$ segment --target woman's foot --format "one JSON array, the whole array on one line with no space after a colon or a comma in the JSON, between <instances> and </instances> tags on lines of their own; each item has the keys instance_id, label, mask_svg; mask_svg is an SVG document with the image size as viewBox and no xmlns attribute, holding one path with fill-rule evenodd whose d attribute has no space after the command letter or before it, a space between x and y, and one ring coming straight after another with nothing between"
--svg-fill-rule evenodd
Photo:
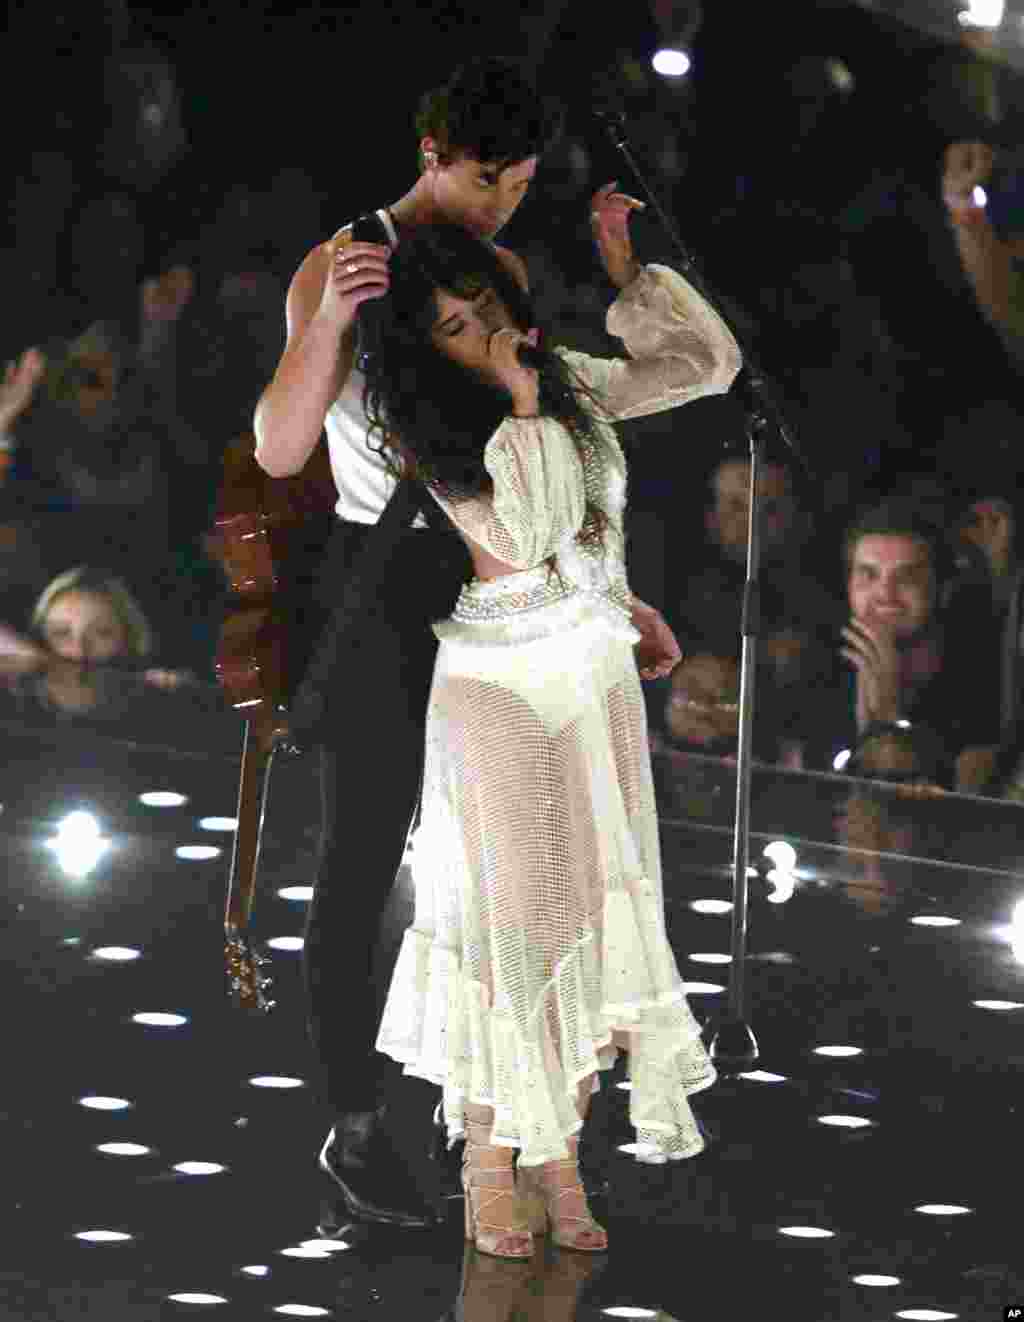
<instances>
[{"instance_id":1,"label":"woman's foot","mask_svg":"<svg viewBox=\"0 0 1024 1322\"><path fill-rule=\"evenodd\" d=\"M543 1198L553 1241L558 1247L587 1252L605 1252L608 1247L607 1231L592 1218L579 1174L576 1138L566 1140L571 1154L569 1159L547 1163L538 1167L519 1168L519 1176L524 1193L529 1190L537 1193Z\"/></svg>"},{"instance_id":2,"label":"woman's foot","mask_svg":"<svg viewBox=\"0 0 1024 1322\"><path fill-rule=\"evenodd\" d=\"M533 1257L533 1239L525 1220L516 1187L512 1161L513 1149L493 1146L484 1141L490 1136L490 1126L467 1121L463 1174L465 1198L466 1238L473 1241L479 1251L497 1257L519 1259Z\"/></svg>"}]
</instances>

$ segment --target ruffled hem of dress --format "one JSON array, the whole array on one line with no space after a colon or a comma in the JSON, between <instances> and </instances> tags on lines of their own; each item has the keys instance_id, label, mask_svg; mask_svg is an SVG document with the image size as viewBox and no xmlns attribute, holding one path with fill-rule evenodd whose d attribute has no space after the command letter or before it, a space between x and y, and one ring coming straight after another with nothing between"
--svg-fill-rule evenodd
<instances>
[{"instance_id":1,"label":"ruffled hem of dress","mask_svg":"<svg viewBox=\"0 0 1024 1322\"><path fill-rule=\"evenodd\" d=\"M403 1072L442 1087L450 1148L464 1135L462 1109L467 1102L495 1108L491 1142L520 1149L521 1164L535 1165L568 1157L565 1140L580 1132L576 1092L581 1080L612 1067L619 1051L612 1041L614 1032L630 1033L630 1120L637 1134L638 1160L681 1160L698 1154L706 1146L686 1097L712 1085L717 1077L680 983L650 995L610 1000L597 990L605 981L593 938L582 939L562 960L520 1027L510 1005L494 1006L489 989L463 973L456 953L435 943L430 935L411 928L405 932L376 1048L404 1066ZM668 965L655 959L647 974L663 983ZM560 1035L559 1045L552 1040L547 1010L553 1007Z\"/></svg>"}]
</instances>

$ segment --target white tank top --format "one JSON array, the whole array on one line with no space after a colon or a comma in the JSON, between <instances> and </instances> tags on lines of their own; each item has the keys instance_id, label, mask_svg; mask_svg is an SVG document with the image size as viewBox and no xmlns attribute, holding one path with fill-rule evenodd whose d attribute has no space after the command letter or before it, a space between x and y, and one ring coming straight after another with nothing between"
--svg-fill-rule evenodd
<instances>
[{"instance_id":1,"label":"white tank top","mask_svg":"<svg viewBox=\"0 0 1024 1322\"><path fill-rule=\"evenodd\" d=\"M365 376L354 363L342 392L327 411L325 422L331 470L338 494L335 512L339 518L359 523L373 524L378 521L397 485L380 454L367 444L368 423L361 403ZM397 233L388 211L381 209L376 214L386 229L393 247L398 241ZM417 513L412 527L428 527L423 513ZM375 445L381 444L378 434L372 439Z\"/></svg>"}]
</instances>

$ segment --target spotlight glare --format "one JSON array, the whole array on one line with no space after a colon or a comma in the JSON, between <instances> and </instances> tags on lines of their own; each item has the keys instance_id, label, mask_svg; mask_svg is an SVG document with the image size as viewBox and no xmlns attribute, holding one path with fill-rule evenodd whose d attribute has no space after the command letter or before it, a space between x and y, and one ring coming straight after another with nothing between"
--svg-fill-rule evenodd
<instances>
[{"instance_id":1,"label":"spotlight glare","mask_svg":"<svg viewBox=\"0 0 1024 1322\"><path fill-rule=\"evenodd\" d=\"M947 927L960 925L962 920L956 918L937 915L918 915L913 917L909 920L911 924L915 925L937 927Z\"/></svg>"},{"instance_id":2,"label":"spotlight glare","mask_svg":"<svg viewBox=\"0 0 1024 1322\"><path fill-rule=\"evenodd\" d=\"M736 1076L745 1079L749 1081L761 1083L778 1083L788 1081L787 1077L766 1071L760 1070L741 1072Z\"/></svg>"},{"instance_id":3,"label":"spotlight glare","mask_svg":"<svg viewBox=\"0 0 1024 1322\"><path fill-rule=\"evenodd\" d=\"M127 1142L110 1142L98 1145L95 1150L108 1155L123 1156L144 1156L151 1153L152 1149L144 1145Z\"/></svg>"},{"instance_id":4,"label":"spotlight glare","mask_svg":"<svg viewBox=\"0 0 1024 1322\"><path fill-rule=\"evenodd\" d=\"M659 1315L657 1311L645 1308L626 1306L611 1306L601 1310L602 1316L613 1318L630 1319L657 1319Z\"/></svg>"},{"instance_id":5,"label":"spotlight glare","mask_svg":"<svg viewBox=\"0 0 1024 1322\"><path fill-rule=\"evenodd\" d=\"M842 772L846 767L852 755L852 749L843 749L835 757L833 761L833 769L837 772Z\"/></svg>"},{"instance_id":6,"label":"spotlight glare","mask_svg":"<svg viewBox=\"0 0 1024 1322\"><path fill-rule=\"evenodd\" d=\"M304 1086L304 1080L283 1076L257 1076L249 1079L250 1085L254 1087L277 1089L292 1089Z\"/></svg>"},{"instance_id":7,"label":"spotlight glare","mask_svg":"<svg viewBox=\"0 0 1024 1322\"><path fill-rule=\"evenodd\" d=\"M94 958L112 962L128 962L133 961L141 957L141 952L137 949L112 946L108 947L95 948L92 953Z\"/></svg>"},{"instance_id":8,"label":"spotlight glare","mask_svg":"<svg viewBox=\"0 0 1024 1322\"><path fill-rule=\"evenodd\" d=\"M876 1274L863 1274L852 1277L851 1280L854 1283L867 1286L894 1286L902 1283L901 1278L893 1276Z\"/></svg>"},{"instance_id":9,"label":"spotlight glare","mask_svg":"<svg viewBox=\"0 0 1024 1322\"><path fill-rule=\"evenodd\" d=\"M144 1026L167 1027L176 1027L188 1023L187 1017L179 1014L156 1012L142 1012L132 1016L133 1022Z\"/></svg>"},{"instance_id":10,"label":"spotlight glare","mask_svg":"<svg viewBox=\"0 0 1024 1322\"><path fill-rule=\"evenodd\" d=\"M175 853L178 858L185 860L207 860L219 857L222 852L220 848L212 846L180 846L175 849Z\"/></svg>"},{"instance_id":11,"label":"spotlight glare","mask_svg":"<svg viewBox=\"0 0 1024 1322\"><path fill-rule=\"evenodd\" d=\"M330 1316L327 1308L297 1304L287 1304L276 1307L271 1311L285 1315L308 1317Z\"/></svg>"},{"instance_id":12,"label":"spotlight glare","mask_svg":"<svg viewBox=\"0 0 1024 1322\"><path fill-rule=\"evenodd\" d=\"M146 806L159 807L176 807L184 805L188 801L186 796L178 793L168 792L147 792L139 795L139 802Z\"/></svg>"},{"instance_id":13,"label":"spotlight glare","mask_svg":"<svg viewBox=\"0 0 1024 1322\"><path fill-rule=\"evenodd\" d=\"M732 959L732 955L724 952L707 952L705 953L693 953L688 956L689 960L696 963L715 964L721 965L730 963Z\"/></svg>"},{"instance_id":14,"label":"spotlight glare","mask_svg":"<svg viewBox=\"0 0 1024 1322\"><path fill-rule=\"evenodd\" d=\"M977 1000L972 1002L973 1005L980 1008L997 1011L1007 1011L1017 1009L1024 1008L1024 1004L1018 1002L998 1000Z\"/></svg>"},{"instance_id":15,"label":"spotlight glare","mask_svg":"<svg viewBox=\"0 0 1024 1322\"><path fill-rule=\"evenodd\" d=\"M847 1045L827 1045L814 1048L812 1054L815 1054L832 1057L848 1057L863 1054L863 1048Z\"/></svg>"},{"instance_id":16,"label":"spotlight glare","mask_svg":"<svg viewBox=\"0 0 1024 1322\"><path fill-rule=\"evenodd\" d=\"M727 989L725 986L719 984L698 982L685 982L683 988L686 995L716 995L724 993Z\"/></svg>"},{"instance_id":17,"label":"spotlight glare","mask_svg":"<svg viewBox=\"0 0 1024 1322\"><path fill-rule=\"evenodd\" d=\"M185 1161L174 1165L173 1169L178 1172L190 1176L210 1175L224 1172L227 1168L221 1164L197 1161Z\"/></svg>"},{"instance_id":18,"label":"spotlight glare","mask_svg":"<svg viewBox=\"0 0 1024 1322\"><path fill-rule=\"evenodd\" d=\"M241 1268L242 1273L255 1277L267 1277L270 1273L270 1268L265 1265L249 1265Z\"/></svg>"},{"instance_id":19,"label":"spotlight glare","mask_svg":"<svg viewBox=\"0 0 1024 1322\"><path fill-rule=\"evenodd\" d=\"M821 1227L794 1225L790 1226L780 1226L777 1232L788 1237L812 1239L830 1238L835 1236L835 1232Z\"/></svg>"},{"instance_id":20,"label":"spotlight glare","mask_svg":"<svg viewBox=\"0 0 1024 1322\"><path fill-rule=\"evenodd\" d=\"M683 51L672 48L664 48L655 53L652 59L652 63L654 70L663 76L672 77L681 77L686 75L691 67L690 57Z\"/></svg>"},{"instance_id":21,"label":"spotlight glare","mask_svg":"<svg viewBox=\"0 0 1024 1322\"><path fill-rule=\"evenodd\" d=\"M916 1206L913 1210L924 1215L960 1215L972 1213L972 1209L962 1205L924 1204Z\"/></svg>"},{"instance_id":22,"label":"spotlight glare","mask_svg":"<svg viewBox=\"0 0 1024 1322\"><path fill-rule=\"evenodd\" d=\"M299 936L283 936L269 939L266 944L269 948L284 951L298 951L304 949L304 938Z\"/></svg>"},{"instance_id":23,"label":"spotlight glare","mask_svg":"<svg viewBox=\"0 0 1024 1322\"><path fill-rule=\"evenodd\" d=\"M100 1229L95 1229L76 1233L73 1237L84 1242L105 1243L124 1242L132 1239L132 1235L126 1233Z\"/></svg>"},{"instance_id":24,"label":"spotlight glare","mask_svg":"<svg viewBox=\"0 0 1024 1322\"><path fill-rule=\"evenodd\" d=\"M85 1096L78 1099L79 1104L90 1109L109 1111L114 1111L128 1109L134 1104L127 1100L118 1098L98 1096Z\"/></svg>"},{"instance_id":25,"label":"spotlight glare","mask_svg":"<svg viewBox=\"0 0 1024 1322\"><path fill-rule=\"evenodd\" d=\"M203 1305L211 1305L224 1304L229 1301L224 1297L216 1295L196 1292L187 1292L167 1296L168 1301L188 1304Z\"/></svg>"},{"instance_id":26,"label":"spotlight glare","mask_svg":"<svg viewBox=\"0 0 1024 1322\"><path fill-rule=\"evenodd\" d=\"M841 1128L856 1129L870 1127L875 1123L867 1118L853 1115L833 1114L824 1114L817 1117L818 1124Z\"/></svg>"}]
</instances>

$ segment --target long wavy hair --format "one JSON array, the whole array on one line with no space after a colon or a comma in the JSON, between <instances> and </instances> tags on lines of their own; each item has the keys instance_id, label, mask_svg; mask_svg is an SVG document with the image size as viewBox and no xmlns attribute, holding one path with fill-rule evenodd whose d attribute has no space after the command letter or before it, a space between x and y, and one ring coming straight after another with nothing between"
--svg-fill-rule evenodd
<instances>
[{"instance_id":1,"label":"long wavy hair","mask_svg":"<svg viewBox=\"0 0 1024 1322\"><path fill-rule=\"evenodd\" d=\"M458 298L471 299L492 287L523 334L535 324L531 300L506 269L491 247L460 227L447 225L421 227L399 243L390 260L390 293L375 302L373 346L367 362L363 404L370 425L366 444L382 455L394 477L420 480L451 503L493 492L493 482L482 461L487 442L511 411L511 394L446 357L432 342L431 332L438 315L436 291L443 290ZM541 346L539 353L539 413L566 426L582 459L591 445L600 443L594 423L604 407L559 354ZM606 511L587 495L584 522L575 539L582 545L605 544L604 534L611 524ZM554 554L545 562L557 573Z\"/></svg>"}]
</instances>

